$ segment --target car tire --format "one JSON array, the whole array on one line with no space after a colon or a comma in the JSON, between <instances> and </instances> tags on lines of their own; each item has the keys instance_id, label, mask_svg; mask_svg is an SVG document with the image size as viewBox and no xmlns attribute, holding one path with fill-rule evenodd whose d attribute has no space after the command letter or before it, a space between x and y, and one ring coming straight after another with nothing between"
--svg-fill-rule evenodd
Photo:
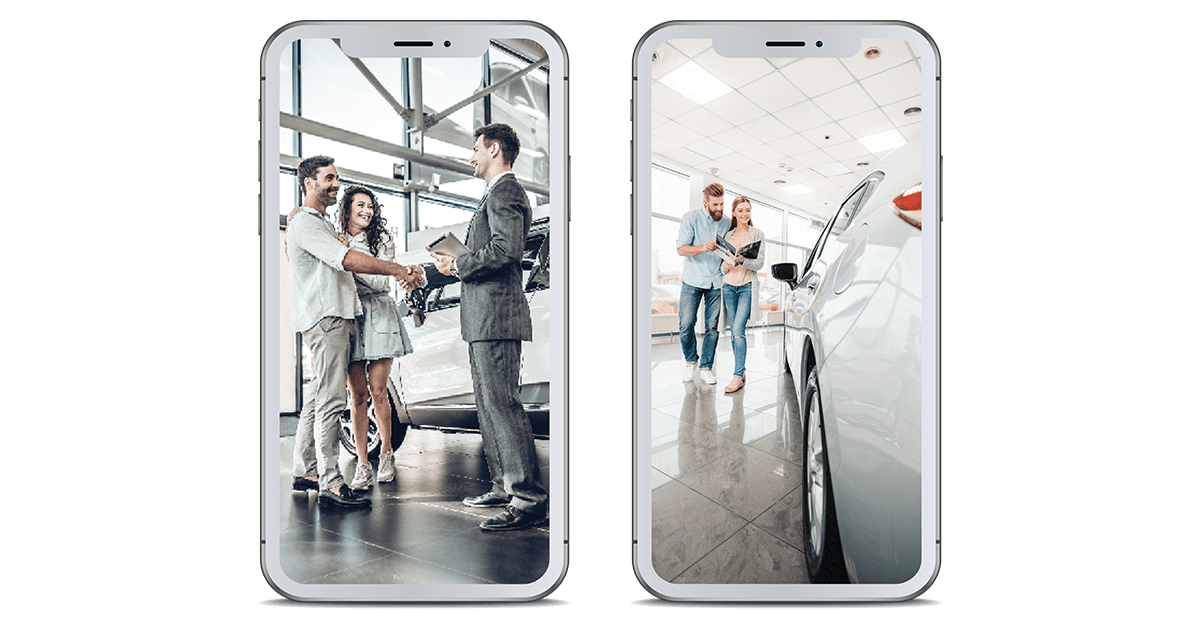
<instances>
[{"instance_id":1,"label":"car tire","mask_svg":"<svg viewBox=\"0 0 1200 628\"><path fill-rule=\"evenodd\" d=\"M802 505L805 554L809 578L812 583L849 583L841 546L828 461L823 411L820 399L816 369L810 372L806 382L804 394L804 428L805 432L803 465Z\"/></svg>"},{"instance_id":2,"label":"car tire","mask_svg":"<svg viewBox=\"0 0 1200 628\"><path fill-rule=\"evenodd\" d=\"M368 444L367 451L369 460L377 460L381 449L380 436L376 419L373 403L368 399ZM355 438L353 433L349 407L343 412L339 422L339 440L343 448L352 455L356 455L356 447ZM397 417L397 403L395 397L389 389L388 398L392 408L392 451L397 451L403 442L409 427L407 423L400 423Z\"/></svg>"}]
</instances>

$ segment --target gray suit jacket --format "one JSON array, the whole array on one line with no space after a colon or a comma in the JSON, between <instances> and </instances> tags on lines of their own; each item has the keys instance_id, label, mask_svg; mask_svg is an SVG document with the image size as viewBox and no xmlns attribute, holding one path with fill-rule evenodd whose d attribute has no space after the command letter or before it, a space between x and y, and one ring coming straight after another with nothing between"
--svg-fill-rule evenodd
<instances>
[{"instance_id":1,"label":"gray suit jacket","mask_svg":"<svg viewBox=\"0 0 1200 628\"><path fill-rule=\"evenodd\" d=\"M482 200L470 223L465 244L471 253L458 258L456 264L461 282L460 313L462 337L467 342L482 340L532 340L532 325L530 311L522 283L521 260L533 215L524 190L512 175L505 175L495 181Z\"/></svg>"}]
</instances>

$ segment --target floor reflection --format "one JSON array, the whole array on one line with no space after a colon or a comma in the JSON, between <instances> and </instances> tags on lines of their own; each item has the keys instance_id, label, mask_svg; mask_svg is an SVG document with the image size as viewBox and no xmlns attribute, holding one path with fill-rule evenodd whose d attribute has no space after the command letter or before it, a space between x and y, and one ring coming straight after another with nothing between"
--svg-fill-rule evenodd
<instances>
[{"instance_id":1,"label":"floor reflection","mask_svg":"<svg viewBox=\"0 0 1200 628\"><path fill-rule=\"evenodd\" d=\"M808 583L802 549L800 500L802 432L796 394L790 376L783 373L781 329L749 331L745 389L728 395L722 391L732 377L733 357L727 336L719 344L714 369L718 382L715 386L681 380L683 365L679 343L656 344L652 348L652 463L654 482L652 494L652 560L659 577L677 583Z\"/></svg>"}]
</instances>

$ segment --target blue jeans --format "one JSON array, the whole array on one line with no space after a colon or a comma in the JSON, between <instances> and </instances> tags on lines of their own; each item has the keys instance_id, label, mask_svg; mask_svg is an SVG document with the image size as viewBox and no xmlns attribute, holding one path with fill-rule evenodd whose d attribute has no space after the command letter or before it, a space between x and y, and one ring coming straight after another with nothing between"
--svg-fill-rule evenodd
<instances>
[{"instance_id":1,"label":"blue jeans","mask_svg":"<svg viewBox=\"0 0 1200 628\"><path fill-rule=\"evenodd\" d=\"M723 296L732 334L732 346L735 360L734 377L743 377L747 352L746 327L750 315L753 298L753 282L740 286L723 285Z\"/></svg>"},{"instance_id":2,"label":"blue jeans","mask_svg":"<svg viewBox=\"0 0 1200 628\"><path fill-rule=\"evenodd\" d=\"M700 359L700 368L705 369L711 368L713 364L719 331L718 327L720 310L720 286L707 289L697 288L683 282L681 286L679 306L681 344L685 360L691 364ZM696 337L694 331L701 297L703 297L705 306L705 329L702 355L698 358L696 351Z\"/></svg>"}]
</instances>

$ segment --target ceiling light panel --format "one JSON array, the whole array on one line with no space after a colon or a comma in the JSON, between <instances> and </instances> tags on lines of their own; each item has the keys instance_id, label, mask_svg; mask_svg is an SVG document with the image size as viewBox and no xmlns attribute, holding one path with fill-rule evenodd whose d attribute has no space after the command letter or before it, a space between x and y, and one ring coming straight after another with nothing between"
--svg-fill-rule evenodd
<instances>
[{"instance_id":1,"label":"ceiling light panel","mask_svg":"<svg viewBox=\"0 0 1200 628\"><path fill-rule=\"evenodd\" d=\"M859 139L860 143L873 153L878 154L889 151L906 143L904 136L898 131L893 129L885 132Z\"/></svg>"},{"instance_id":2,"label":"ceiling light panel","mask_svg":"<svg viewBox=\"0 0 1200 628\"><path fill-rule=\"evenodd\" d=\"M660 82L698 105L703 105L733 90L731 87L693 61L689 61L663 77Z\"/></svg>"},{"instance_id":3,"label":"ceiling light panel","mask_svg":"<svg viewBox=\"0 0 1200 628\"><path fill-rule=\"evenodd\" d=\"M720 56L714 50L710 49L698 55L694 59L701 67L715 76L724 83L734 88L740 88L772 72L776 69L762 58L729 58Z\"/></svg>"},{"instance_id":4,"label":"ceiling light panel","mask_svg":"<svg viewBox=\"0 0 1200 628\"><path fill-rule=\"evenodd\" d=\"M800 195L813 193L815 191L806 186L799 184L793 184L779 188L783 191L793 195Z\"/></svg>"},{"instance_id":5,"label":"ceiling light panel","mask_svg":"<svg viewBox=\"0 0 1200 628\"><path fill-rule=\"evenodd\" d=\"M669 44L665 43L655 51L655 57L651 64L651 71L652 79L656 80L676 69L688 61L689 57Z\"/></svg>"}]
</instances>

